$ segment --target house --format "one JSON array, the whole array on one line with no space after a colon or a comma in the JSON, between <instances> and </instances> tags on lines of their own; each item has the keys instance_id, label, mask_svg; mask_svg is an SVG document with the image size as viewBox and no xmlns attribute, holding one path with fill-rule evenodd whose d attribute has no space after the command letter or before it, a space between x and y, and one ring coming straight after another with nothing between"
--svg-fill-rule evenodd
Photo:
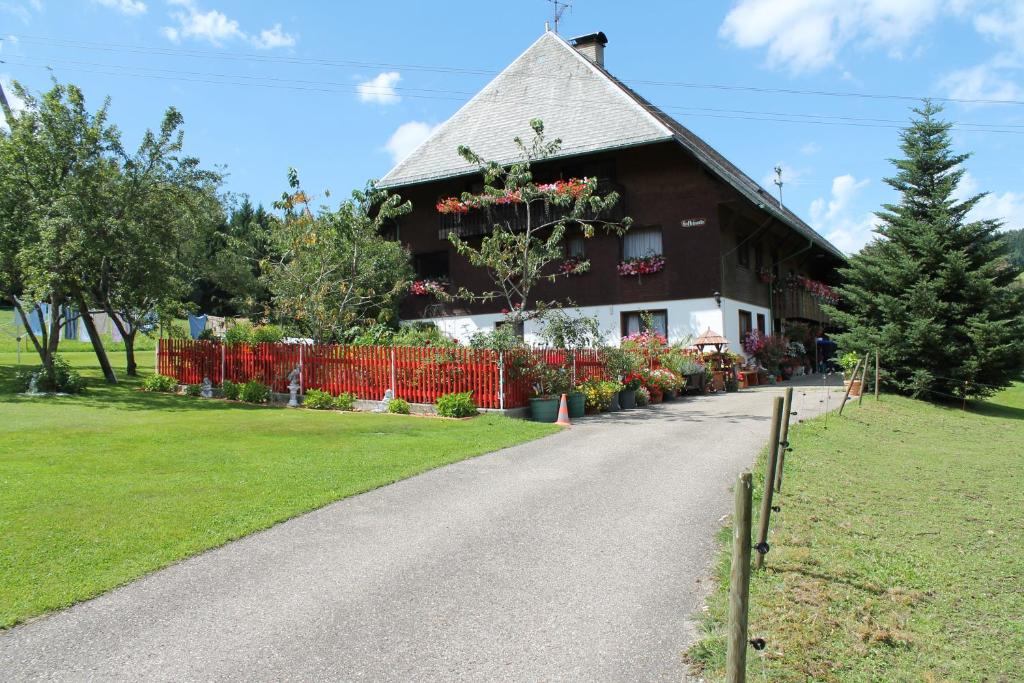
<instances>
[{"instance_id":1,"label":"house","mask_svg":"<svg viewBox=\"0 0 1024 683\"><path fill-rule=\"evenodd\" d=\"M537 300L568 299L586 315L596 315L613 338L641 330L647 323L676 342L712 329L726 336L736 350L744 333L756 328L768 333L782 329L789 320L803 320L819 326L827 322L819 304L845 255L700 138L611 75L603 65L607 38L599 32L567 41L551 31L545 33L379 182L413 202L413 211L394 227L394 236L410 247L418 278L444 281L479 292L494 288L485 274L456 252L446 237L453 230L465 239L481 238L492 226L481 211L455 216L437 211L438 200L482 189L482 178L456 151L464 144L486 159L511 162L517 157L513 137L530 138L529 120L540 118L549 137L562 139L561 153L533 167L536 182L597 176L601 187L618 191L621 197L617 211L634 219L632 229L622 237L599 232L588 240L570 232L566 238L566 257L583 256L592 262L589 272L539 284L535 290ZM446 304L421 289L402 304L402 320L433 321L447 333L463 340L475 331L492 329L503 320L500 303ZM620 275L616 267L627 259L660 255L665 263L660 271L641 275ZM530 341L536 332L527 321L523 334Z\"/></svg>"}]
</instances>

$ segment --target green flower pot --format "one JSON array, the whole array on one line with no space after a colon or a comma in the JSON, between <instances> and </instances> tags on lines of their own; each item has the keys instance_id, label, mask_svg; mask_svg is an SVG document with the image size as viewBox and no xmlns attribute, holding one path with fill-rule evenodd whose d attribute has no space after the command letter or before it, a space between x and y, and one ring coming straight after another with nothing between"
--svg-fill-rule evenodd
<instances>
[{"instance_id":1,"label":"green flower pot","mask_svg":"<svg viewBox=\"0 0 1024 683\"><path fill-rule=\"evenodd\" d=\"M583 417L585 413L585 395L581 392L573 392L568 394L567 400L569 416L572 419Z\"/></svg>"},{"instance_id":2,"label":"green flower pot","mask_svg":"<svg viewBox=\"0 0 1024 683\"><path fill-rule=\"evenodd\" d=\"M552 423L556 421L559 408L560 399L554 398L530 398L530 408L531 420L538 422Z\"/></svg>"},{"instance_id":3,"label":"green flower pot","mask_svg":"<svg viewBox=\"0 0 1024 683\"><path fill-rule=\"evenodd\" d=\"M618 393L619 402L622 409L632 409L636 408L636 394L635 390L627 389L623 389Z\"/></svg>"}]
</instances>

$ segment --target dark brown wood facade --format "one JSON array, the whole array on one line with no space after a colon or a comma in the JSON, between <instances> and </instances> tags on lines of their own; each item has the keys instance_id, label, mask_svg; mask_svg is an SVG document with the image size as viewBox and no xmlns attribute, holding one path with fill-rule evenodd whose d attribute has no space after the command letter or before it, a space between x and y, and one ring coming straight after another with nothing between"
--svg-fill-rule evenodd
<instances>
[{"instance_id":1,"label":"dark brown wood facade","mask_svg":"<svg viewBox=\"0 0 1024 683\"><path fill-rule=\"evenodd\" d=\"M533 169L537 181L596 175L604 188L620 192L620 213L632 217L634 229L660 228L665 270L642 278L618 276L615 268L622 258L622 238L599 232L584 242L585 256L592 264L587 274L557 278L557 283L542 283L535 289L535 298L570 300L578 306L597 306L712 297L716 294L769 309L773 303L767 272L779 279L792 272L831 283L838 259L771 216L707 170L676 143L668 142L549 162ZM457 254L445 236L454 229L467 240L479 239L487 223L469 214L456 221L435 211L438 199L480 189L479 178L461 177L400 188L399 194L413 202L413 212L399 221L396 235L410 250L419 274L424 277L447 276L454 286L482 292L492 287L485 273ZM408 296L400 311L403 319L500 312L502 304L439 304L432 296ZM799 317L821 315L808 308L791 309Z\"/></svg>"}]
</instances>

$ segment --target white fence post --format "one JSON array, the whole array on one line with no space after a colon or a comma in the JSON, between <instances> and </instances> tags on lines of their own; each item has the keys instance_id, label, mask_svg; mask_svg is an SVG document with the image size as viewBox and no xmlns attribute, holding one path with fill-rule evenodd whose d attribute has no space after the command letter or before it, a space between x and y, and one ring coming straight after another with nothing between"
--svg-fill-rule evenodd
<instances>
[{"instance_id":1,"label":"white fence post","mask_svg":"<svg viewBox=\"0 0 1024 683\"><path fill-rule=\"evenodd\" d=\"M220 342L221 356L221 381L222 385L226 378L226 347L224 342Z\"/></svg>"},{"instance_id":2,"label":"white fence post","mask_svg":"<svg viewBox=\"0 0 1024 683\"><path fill-rule=\"evenodd\" d=\"M572 388L575 389L577 382L577 360L575 350L570 350L566 352L572 353Z\"/></svg>"},{"instance_id":3,"label":"white fence post","mask_svg":"<svg viewBox=\"0 0 1024 683\"><path fill-rule=\"evenodd\" d=\"M299 348L299 375L298 379L299 389L299 394L304 396L304 346L306 345L300 343Z\"/></svg>"},{"instance_id":4,"label":"white fence post","mask_svg":"<svg viewBox=\"0 0 1024 683\"><path fill-rule=\"evenodd\" d=\"M505 372L503 352L499 350L499 409L504 410L505 408Z\"/></svg>"}]
</instances>

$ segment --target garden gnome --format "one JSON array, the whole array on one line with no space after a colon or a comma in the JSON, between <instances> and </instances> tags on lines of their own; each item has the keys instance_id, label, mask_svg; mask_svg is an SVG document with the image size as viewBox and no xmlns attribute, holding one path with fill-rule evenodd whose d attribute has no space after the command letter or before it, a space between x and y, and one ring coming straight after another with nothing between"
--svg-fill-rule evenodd
<instances>
[{"instance_id":1,"label":"garden gnome","mask_svg":"<svg viewBox=\"0 0 1024 683\"><path fill-rule=\"evenodd\" d=\"M213 388L212 383L209 377L204 377L201 386L201 396L204 398L213 398Z\"/></svg>"},{"instance_id":2,"label":"garden gnome","mask_svg":"<svg viewBox=\"0 0 1024 683\"><path fill-rule=\"evenodd\" d=\"M387 389L379 405L375 408L373 412L383 413L388 411L388 407L391 401L394 397L394 393L392 389Z\"/></svg>"},{"instance_id":3,"label":"garden gnome","mask_svg":"<svg viewBox=\"0 0 1024 683\"><path fill-rule=\"evenodd\" d=\"M299 379L301 372L301 366L296 366L287 376L289 383L288 387L290 394L288 405L290 407L298 407L299 405L297 398L298 392L300 388Z\"/></svg>"}]
</instances>

